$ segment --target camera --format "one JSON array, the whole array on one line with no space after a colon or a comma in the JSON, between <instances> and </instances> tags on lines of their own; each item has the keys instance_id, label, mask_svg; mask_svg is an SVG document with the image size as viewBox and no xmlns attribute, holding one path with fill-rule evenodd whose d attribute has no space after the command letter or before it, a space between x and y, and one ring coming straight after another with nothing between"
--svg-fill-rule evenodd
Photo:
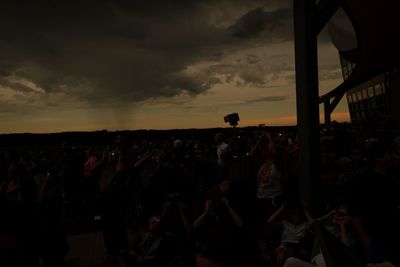
<instances>
[{"instance_id":1,"label":"camera","mask_svg":"<svg viewBox=\"0 0 400 267\"><path fill-rule=\"evenodd\" d=\"M229 123L231 126L236 127L238 123L238 122L240 119L238 113L231 113L233 114L229 114L224 117L224 121Z\"/></svg>"}]
</instances>

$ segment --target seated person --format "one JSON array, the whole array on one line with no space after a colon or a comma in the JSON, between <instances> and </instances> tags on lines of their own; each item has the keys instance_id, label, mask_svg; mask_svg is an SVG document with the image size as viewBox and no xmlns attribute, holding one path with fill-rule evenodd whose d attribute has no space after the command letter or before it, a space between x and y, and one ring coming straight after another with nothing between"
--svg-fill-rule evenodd
<instances>
[{"instance_id":1,"label":"seated person","mask_svg":"<svg viewBox=\"0 0 400 267\"><path fill-rule=\"evenodd\" d=\"M342 206L336 210L332 210L327 214L315 220L312 217L308 211L306 211L306 215L309 223L313 224L317 221L334 236L336 237L338 241L348 248L354 244L354 240L349 229L349 225L350 219L347 213L346 207ZM283 267L325 267L326 265L325 260L321 251L316 241L314 245L311 262L308 262L302 259L298 259L297 257L291 257L287 259L284 263ZM340 259L335 259L336 263L341 261L343 263L350 259L356 264L361 264L361 261L360 261L354 257L349 257L351 251L345 250L335 252L341 254Z\"/></svg>"},{"instance_id":2,"label":"seated person","mask_svg":"<svg viewBox=\"0 0 400 267\"><path fill-rule=\"evenodd\" d=\"M282 266L285 262L287 258L292 257L306 258L308 253L307 252L308 245L307 242L308 225L303 211L300 206L294 207L296 206L291 207L285 202L274 214L272 214L268 220L268 224L276 224L279 220L279 226L282 232L281 235L281 243L279 247L275 250L276 262L276 266Z\"/></svg>"},{"instance_id":3,"label":"seated person","mask_svg":"<svg viewBox=\"0 0 400 267\"><path fill-rule=\"evenodd\" d=\"M168 236L164 233L160 216L152 216L148 221L149 224L146 232L139 234L135 237L129 250L123 253L123 256L125 263L128 267L141 266L162 266L166 262L166 258L168 254L167 247L168 249Z\"/></svg>"}]
</instances>

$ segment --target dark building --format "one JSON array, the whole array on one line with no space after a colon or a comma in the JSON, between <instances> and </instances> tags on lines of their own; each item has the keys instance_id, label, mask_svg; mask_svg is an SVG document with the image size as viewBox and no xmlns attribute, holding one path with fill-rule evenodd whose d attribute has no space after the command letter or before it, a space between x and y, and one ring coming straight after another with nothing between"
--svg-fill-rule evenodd
<instances>
[{"instance_id":1,"label":"dark building","mask_svg":"<svg viewBox=\"0 0 400 267\"><path fill-rule=\"evenodd\" d=\"M382 124L389 123L399 125L400 119L400 68L396 68L377 76L364 83L349 90L346 94L350 116L352 123L356 125L359 125L367 121L375 120ZM339 51L342 72L344 80L348 78L354 67L354 63L352 63Z\"/></svg>"}]
</instances>

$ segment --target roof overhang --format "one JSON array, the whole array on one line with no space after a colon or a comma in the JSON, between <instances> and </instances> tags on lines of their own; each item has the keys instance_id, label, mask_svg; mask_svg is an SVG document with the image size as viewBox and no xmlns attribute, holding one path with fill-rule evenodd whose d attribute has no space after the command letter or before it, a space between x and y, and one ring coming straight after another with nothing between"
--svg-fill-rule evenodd
<instances>
[{"instance_id":1,"label":"roof overhang","mask_svg":"<svg viewBox=\"0 0 400 267\"><path fill-rule=\"evenodd\" d=\"M351 21L355 30L358 45L357 49L348 51L340 51L346 59L355 64L353 71L344 82L328 93L320 97L320 102L345 93L345 92L394 67L400 65L400 40L399 36L400 30L400 0L382 0L378 1L374 0L340 0L342 7Z\"/></svg>"}]
</instances>

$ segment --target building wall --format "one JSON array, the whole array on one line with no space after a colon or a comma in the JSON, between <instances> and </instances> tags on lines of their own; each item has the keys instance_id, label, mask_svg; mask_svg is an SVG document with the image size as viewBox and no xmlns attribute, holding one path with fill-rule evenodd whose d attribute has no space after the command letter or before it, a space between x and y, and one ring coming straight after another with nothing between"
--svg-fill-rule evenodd
<instances>
[{"instance_id":1,"label":"building wall","mask_svg":"<svg viewBox=\"0 0 400 267\"><path fill-rule=\"evenodd\" d=\"M389 73L387 76L389 90L388 91L388 97L390 109L390 113L394 119L398 122L400 122L400 68L397 68Z\"/></svg>"},{"instance_id":2,"label":"building wall","mask_svg":"<svg viewBox=\"0 0 400 267\"><path fill-rule=\"evenodd\" d=\"M368 119L368 117L373 116L385 117L389 115L390 112L387 94L387 87L385 83L385 75L380 75L352 89L346 93L350 115L352 122L356 123L360 123Z\"/></svg>"},{"instance_id":3,"label":"building wall","mask_svg":"<svg viewBox=\"0 0 400 267\"><path fill-rule=\"evenodd\" d=\"M400 67L390 72L377 76L370 80L348 91L346 94L350 116L352 123L357 124L370 120L372 118L383 120L390 118L400 118ZM346 80L355 66L340 55L340 60L342 69L343 79Z\"/></svg>"}]
</instances>

